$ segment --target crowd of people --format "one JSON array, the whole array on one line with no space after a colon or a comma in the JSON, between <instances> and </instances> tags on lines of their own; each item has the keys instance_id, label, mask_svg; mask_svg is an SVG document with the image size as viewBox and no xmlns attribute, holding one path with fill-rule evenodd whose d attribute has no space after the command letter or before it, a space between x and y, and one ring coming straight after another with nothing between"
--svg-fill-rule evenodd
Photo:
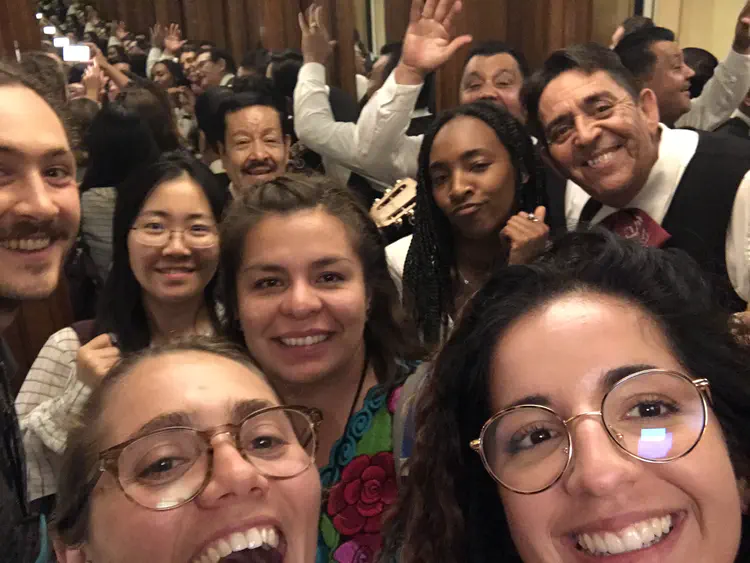
<instances>
[{"instance_id":1,"label":"crowd of people","mask_svg":"<svg viewBox=\"0 0 750 563\"><path fill-rule=\"evenodd\" d=\"M622 22L608 46L589 43L554 51L534 70L521 52L499 41L477 42L453 32L461 0L413 0L406 36L374 56L356 40L357 97L327 84L326 68L335 47L319 4L298 15L302 43L281 52L254 49L237 65L229 53L209 42L184 37L177 24L154 25L149 35L130 32L121 22L104 22L85 1L43 0L39 23L89 52L89 61L70 61L51 43L0 64L0 337L23 302L47 298L65 279L76 321L51 335L13 396L14 362L8 346L0 346L0 551L2 561L80 563L149 562L430 563L642 561L729 563L750 561L750 441L750 7L749 1L739 14L730 52L722 62L703 49L680 50L673 32L640 15ZM434 73L468 45L455 107L435 112ZM395 231L376 221L375 209L390 205L401 221Z\"/></svg>"}]
</instances>

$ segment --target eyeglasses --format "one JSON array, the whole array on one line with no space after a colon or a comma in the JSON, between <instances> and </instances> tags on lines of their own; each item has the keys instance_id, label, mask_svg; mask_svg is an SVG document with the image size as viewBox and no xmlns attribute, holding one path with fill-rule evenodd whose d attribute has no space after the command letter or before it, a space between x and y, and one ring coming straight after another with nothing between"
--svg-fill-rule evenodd
<instances>
[{"instance_id":1,"label":"eyeglasses","mask_svg":"<svg viewBox=\"0 0 750 563\"><path fill-rule=\"evenodd\" d=\"M711 400L709 382L705 379L694 380L686 375L676 372L656 369L638 372L623 378L603 398L600 411L582 413L564 420L553 409L538 405L520 405L503 410L489 419L482 428L479 439L472 441L469 447L480 454L486 470L499 484L512 491L522 494L540 493L552 487L563 475L570 464L574 449L570 430L573 422L582 417L599 416L609 436L616 445L628 455L643 462L661 464L670 462L685 456L694 449L704 434L708 418L708 406Z\"/></svg>"},{"instance_id":2,"label":"eyeglasses","mask_svg":"<svg viewBox=\"0 0 750 563\"><path fill-rule=\"evenodd\" d=\"M177 233L181 234L185 245L194 248L208 248L217 245L219 237L217 227L209 224L194 224L187 228L183 229L170 229L159 223L151 222L141 225L135 226L131 229L134 234L134 240L142 245L156 247L163 247L168 245L173 235Z\"/></svg>"},{"instance_id":3,"label":"eyeglasses","mask_svg":"<svg viewBox=\"0 0 750 563\"><path fill-rule=\"evenodd\" d=\"M313 464L316 448L316 432L323 415L317 409L278 406L265 408L255 412L238 424L229 424L210 430L202 431L187 427L171 427L130 440L101 452L99 456L99 472L111 472L128 499L143 507L157 511L173 510L189 502L202 492L211 480L213 464L213 447L210 442L218 435L230 434L238 451L265 477L280 480L292 478L302 473Z\"/></svg>"}]
</instances>

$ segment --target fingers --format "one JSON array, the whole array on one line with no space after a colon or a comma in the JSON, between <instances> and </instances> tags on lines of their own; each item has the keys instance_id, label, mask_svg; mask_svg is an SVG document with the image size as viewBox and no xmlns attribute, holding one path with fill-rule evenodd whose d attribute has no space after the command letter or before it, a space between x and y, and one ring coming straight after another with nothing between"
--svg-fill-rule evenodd
<instances>
[{"instance_id":1,"label":"fingers","mask_svg":"<svg viewBox=\"0 0 750 563\"><path fill-rule=\"evenodd\" d=\"M409 23L414 23L418 22L421 18L423 12L424 4L423 0L413 0L412 2L409 20Z\"/></svg>"},{"instance_id":2,"label":"fingers","mask_svg":"<svg viewBox=\"0 0 750 563\"><path fill-rule=\"evenodd\" d=\"M433 19L438 22L443 22L443 21L451 10L456 2L456 0L439 0L434 12Z\"/></svg>"},{"instance_id":3,"label":"fingers","mask_svg":"<svg viewBox=\"0 0 750 563\"><path fill-rule=\"evenodd\" d=\"M459 0L453 3L453 4L450 10L447 15L443 21L443 26L450 32L453 28L456 16L461 12L462 8L462 4Z\"/></svg>"},{"instance_id":4,"label":"fingers","mask_svg":"<svg viewBox=\"0 0 750 563\"><path fill-rule=\"evenodd\" d=\"M460 48L471 43L473 39L471 35L464 35L454 39L448 46L449 58L453 56Z\"/></svg>"},{"instance_id":5,"label":"fingers","mask_svg":"<svg viewBox=\"0 0 750 563\"><path fill-rule=\"evenodd\" d=\"M107 334L103 334L94 338L81 348L84 349L97 350L114 347L113 346L110 336Z\"/></svg>"},{"instance_id":6,"label":"fingers","mask_svg":"<svg viewBox=\"0 0 750 563\"><path fill-rule=\"evenodd\" d=\"M436 6L436 0L426 0L421 16L422 19L433 19L434 17Z\"/></svg>"},{"instance_id":7,"label":"fingers","mask_svg":"<svg viewBox=\"0 0 750 563\"><path fill-rule=\"evenodd\" d=\"M543 206L539 206L535 209L534 214L541 222L545 222L546 214L546 208Z\"/></svg>"},{"instance_id":8,"label":"fingers","mask_svg":"<svg viewBox=\"0 0 750 563\"><path fill-rule=\"evenodd\" d=\"M298 14L298 23L301 31L303 35L305 35L309 34L309 28L306 21L305 15L301 12L299 13Z\"/></svg>"}]
</instances>

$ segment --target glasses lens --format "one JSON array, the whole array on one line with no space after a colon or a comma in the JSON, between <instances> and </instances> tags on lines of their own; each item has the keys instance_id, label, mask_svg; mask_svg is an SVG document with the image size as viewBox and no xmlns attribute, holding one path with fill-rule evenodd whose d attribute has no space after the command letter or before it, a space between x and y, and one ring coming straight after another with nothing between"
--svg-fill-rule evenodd
<instances>
[{"instance_id":1,"label":"glasses lens","mask_svg":"<svg viewBox=\"0 0 750 563\"><path fill-rule=\"evenodd\" d=\"M208 459L204 442L194 431L183 429L161 431L138 439L123 450L118 460L118 473L120 482L126 494L136 502L142 506L156 510L166 510L176 507L193 497L203 485L208 473Z\"/></svg>"},{"instance_id":2,"label":"glasses lens","mask_svg":"<svg viewBox=\"0 0 750 563\"><path fill-rule=\"evenodd\" d=\"M563 422L553 412L537 407L520 407L507 413L493 421L484 431L482 446L485 459L495 479L509 488L522 493L530 493L542 490L552 485L563 473L567 464L569 439Z\"/></svg>"},{"instance_id":3,"label":"glasses lens","mask_svg":"<svg viewBox=\"0 0 750 563\"><path fill-rule=\"evenodd\" d=\"M699 391L689 380L679 374L668 372L650 371L620 382L609 394L603 407L603 419L608 431L618 444L631 454L648 461L667 461L680 457L692 449L701 437L706 422L702 399Z\"/></svg>"},{"instance_id":4,"label":"glasses lens","mask_svg":"<svg viewBox=\"0 0 750 563\"><path fill-rule=\"evenodd\" d=\"M246 420L240 431L240 444L244 453L260 471L270 477L285 478L296 476L308 468L314 459L316 443L313 426L309 418L301 412L296 410L280 408L267 411Z\"/></svg>"}]
</instances>

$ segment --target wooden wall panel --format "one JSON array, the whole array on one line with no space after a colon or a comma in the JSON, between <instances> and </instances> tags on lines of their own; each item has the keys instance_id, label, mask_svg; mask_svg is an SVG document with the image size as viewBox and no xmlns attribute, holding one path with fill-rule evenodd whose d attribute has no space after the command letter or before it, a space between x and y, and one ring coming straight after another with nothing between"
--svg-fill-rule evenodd
<instances>
[{"instance_id":1,"label":"wooden wall panel","mask_svg":"<svg viewBox=\"0 0 750 563\"><path fill-rule=\"evenodd\" d=\"M40 44L41 38L39 27L35 18L35 7L31 0L0 0L0 52L3 56L14 57L16 43L21 50L28 50L38 48Z\"/></svg>"},{"instance_id":2,"label":"wooden wall panel","mask_svg":"<svg viewBox=\"0 0 750 563\"><path fill-rule=\"evenodd\" d=\"M386 37L388 42L394 42L401 41L404 35L408 25L411 1L409 0L385 0L385 13Z\"/></svg>"},{"instance_id":3,"label":"wooden wall panel","mask_svg":"<svg viewBox=\"0 0 750 563\"><path fill-rule=\"evenodd\" d=\"M183 19L182 8L180 0L154 0L154 22L158 22L164 25L172 23L177 23L182 27L184 24Z\"/></svg>"}]
</instances>

